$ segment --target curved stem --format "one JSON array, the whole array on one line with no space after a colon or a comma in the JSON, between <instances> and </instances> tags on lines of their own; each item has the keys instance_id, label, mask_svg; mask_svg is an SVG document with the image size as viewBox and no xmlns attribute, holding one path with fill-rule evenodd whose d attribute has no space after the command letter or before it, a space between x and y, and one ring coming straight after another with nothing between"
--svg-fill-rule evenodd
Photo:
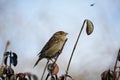
<instances>
[{"instance_id":1,"label":"curved stem","mask_svg":"<svg viewBox=\"0 0 120 80\"><path fill-rule=\"evenodd\" d=\"M77 45L79 39L81 34L84 27L84 25L86 21L85 19L84 21L79 34L75 44L71 54L71 56L69 60L66 72L67 75L68 73L68 72L72 58Z\"/></svg>"}]
</instances>

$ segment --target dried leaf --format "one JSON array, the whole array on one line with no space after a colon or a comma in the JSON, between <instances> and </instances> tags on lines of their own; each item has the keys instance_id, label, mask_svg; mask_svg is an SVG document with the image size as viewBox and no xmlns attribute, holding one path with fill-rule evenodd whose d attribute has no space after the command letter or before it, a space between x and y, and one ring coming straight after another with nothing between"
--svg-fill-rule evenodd
<instances>
[{"instance_id":1,"label":"dried leaf","mask_svg":"<svg viewBox=\"0 0 120 80\"><path fill-rule=\"evenodd\" d=\"M17 54L13 52L6 52L4 58L5 56L4 63L6 66L7 64L8 58L9 56L10 62L13 66L15 66L17 65Z\"/></svg>"},{"instance_id":2,"label":"dried leaf","mask_svg":"<svg viewBox=\"0 0 120 80\"><path fill-rule=\"evenodd\" d=\"M12 61L10 61L12 65L13 64L15 67L17 64L17 59L14 57L12 55L10 60Z\"/></svg>"},{"instance_id":3,"label":"dried leaf","mask_svg":"<svg viewBox=\"0 0 120 80\"><path fill-rule=\"evenodd\" d=\"M10 53L11 52L5 52L4 57L7 57Z\"/></svg>"},{"instance_id":4,"label":"dried leaf","mask_svg":"<svg viewBox=\"0 0 120 80\"><path fill-rule=\"evenodd\" d=\"M7 61L8 57L5 57L4 60L4 64L7 65Z\"/></svg>"},{"instance_id":5,"label":"dried leaf","mask_svg":"<svg viewBox=\"0 0 120 80\"><path fill-rule=\"evenodd\" d=\"M6 67L2 66L0 68L0 77L2 77L4 73L5 68Z\"/></svg>"},{"instance_id":6,"label":"dried leaf","mask_svg":"<svg viewBox=\"0 0 120 80\"><path fill-rule=\"evenodd\" d=\"M93 23L89 20L85 20L87 21L86 28L86 32L89 36L93 31L94 27Z\"/></svg>"},{"instance_id":7,"label":"dried leaf","mask_svg":"<svg viewBox=\"0 0 120 80\"><path fill-rule=\"evenodd\" d=\"M114 75L113 71L109 70L105 71L101 74L101 79L104 80L113 80L114 79Z\"/></svg>"},{"instance_id":8,"label":"dried leaf","mask_svg":"<svg viewBox=\"0 0 120 80\"><path fill-rule=\"evenodd\" d=\"M1 67L0 68L0 77L3 77L7 79L9 77L10 78L12 74L13 76L14 72L14 71L11 67L7 66L3 66Z\"/></svg>"},{"instance_id":9,"label":"dried leaf","mask_svg":"<svg viewBox=\"0 0 120 80\"><path fill-rule=\"evenodd\" d=\"M7 69L6 67L6 73L7 75L11 75L14 74L14 71L9 65Z\"/></svg>"}]
</instances>

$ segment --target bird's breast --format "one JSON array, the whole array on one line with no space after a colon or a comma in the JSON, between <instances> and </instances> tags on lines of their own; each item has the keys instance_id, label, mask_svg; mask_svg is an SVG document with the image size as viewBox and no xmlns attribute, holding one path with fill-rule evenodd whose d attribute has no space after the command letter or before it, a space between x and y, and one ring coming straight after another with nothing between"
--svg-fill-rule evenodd
<instances>
[{"instance_id":1,"label":"bird's breast","mask_svg":"<svg viewBox=\"0 0 120 80\"><path fill-rule=\"evenodd\" d=\"M57 53L58 55L58 53L61 49L63 47L64 41L61 40L61 41L55 43L52 47L47 50L46 49L45 55L46 53L46 56L50 57L54 57Z\"/></svg>"}]
</instances>

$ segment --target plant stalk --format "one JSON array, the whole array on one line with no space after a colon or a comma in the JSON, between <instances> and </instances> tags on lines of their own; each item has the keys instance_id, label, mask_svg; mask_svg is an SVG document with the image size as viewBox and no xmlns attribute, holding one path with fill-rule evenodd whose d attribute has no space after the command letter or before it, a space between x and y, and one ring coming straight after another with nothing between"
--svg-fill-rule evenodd
<instances>
[{"instance_id":1,"label":"plant stalk","mask_svg":"<svg viewBox=\"0 0 120 80\"><path fill-rule=\"evenodd\" d=\"M79 39L81 34L84 27L84 25L86 21L85 19L84 21L79 34L77 38L76 42L72 51L68 64L66 72L66 76L68 73L69 69L72 58L77 45Z\"/></svg>"},{"instance_id":2,"label":"plant stalk","mask_svg":"<svg viewBox=\"0 0 120 80\"><path fill-rule=\"evenodd\" d=\"M116 72L117 63L118 55L117 57L114 68L114 80L116 80L116 75L115 70Z\"/></svg>"},{"instance_id":3,"label":"plant stalk","mask_svg":"<svg viewBox=\"0 0 120 80\"><path fill-rule=\"evenodd\" d=\"M11 69L11 56L12 52L10 50L10 62L9 65Z\"/></svg>"},{"instance_id":4,"label":"plant stalk","mask_svg":"<svg viewBox=\"0 0 120 80\"><path fill-rule=\"evenodd\" d=\"M4 63L4 59L6 55L6 50L7 52L8 46L11 44L9 43L11 42L7 41L5 48L3 55L1 66L2 65L3 67Z\"/></svg>"},{"instance_id":5,"label":"plant stalk","mask_svg":"<svg viewBox=\"0 0 120 80\"><path fill-rule=\"evenodd\" d=\"M114 68L114 80L116 80L117 76L116 77L116 72L117 64L120 52L120 48L116 59L116 60ZM118 80L118 79L117 78L117 80Z\"/></svg>"}]
</instances>

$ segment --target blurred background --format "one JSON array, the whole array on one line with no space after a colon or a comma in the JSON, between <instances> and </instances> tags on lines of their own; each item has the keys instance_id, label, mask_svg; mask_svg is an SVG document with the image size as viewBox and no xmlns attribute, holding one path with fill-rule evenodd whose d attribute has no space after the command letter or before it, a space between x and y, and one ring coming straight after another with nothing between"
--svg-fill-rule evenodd
<instances>
[{"instance_id":1,"label":"blurred background","mask_svg":"<svg viewBox=\"0 0 120 80\"><path fill-rule=\"evenodd\" d=\"M8 51L12 51L17 53L18 57L18 63L17 67L13 68L15 69L16 73L23 72L30 72L35 74L39 76L40 77L46 62L46 58L39 62L39 64L34 69L33 66L38 58L37 54L38 54L49 39L55 32L62 30L68 33L68 40L62 52L57 61L60 69L58 76L59 75L65 74L65 73L67 66L73 47L78 35L83 22L86 18L92 21L94 25L94 29L93 33L89 36L88 37L85 31L85 26L83 31L74 54L70 67L69 74L76 80L101 80L100 78L100 74L104 71L108 69L113 69L113 68L118 51L120 47L120 35L119 37L120 31L120 0L103 0L105 1L97 0L0 0L0 57L0 63L2 60L3 54L5 47L6 42L9 40L11 43L8 49Z\"/></svg>"}]
</instances>

